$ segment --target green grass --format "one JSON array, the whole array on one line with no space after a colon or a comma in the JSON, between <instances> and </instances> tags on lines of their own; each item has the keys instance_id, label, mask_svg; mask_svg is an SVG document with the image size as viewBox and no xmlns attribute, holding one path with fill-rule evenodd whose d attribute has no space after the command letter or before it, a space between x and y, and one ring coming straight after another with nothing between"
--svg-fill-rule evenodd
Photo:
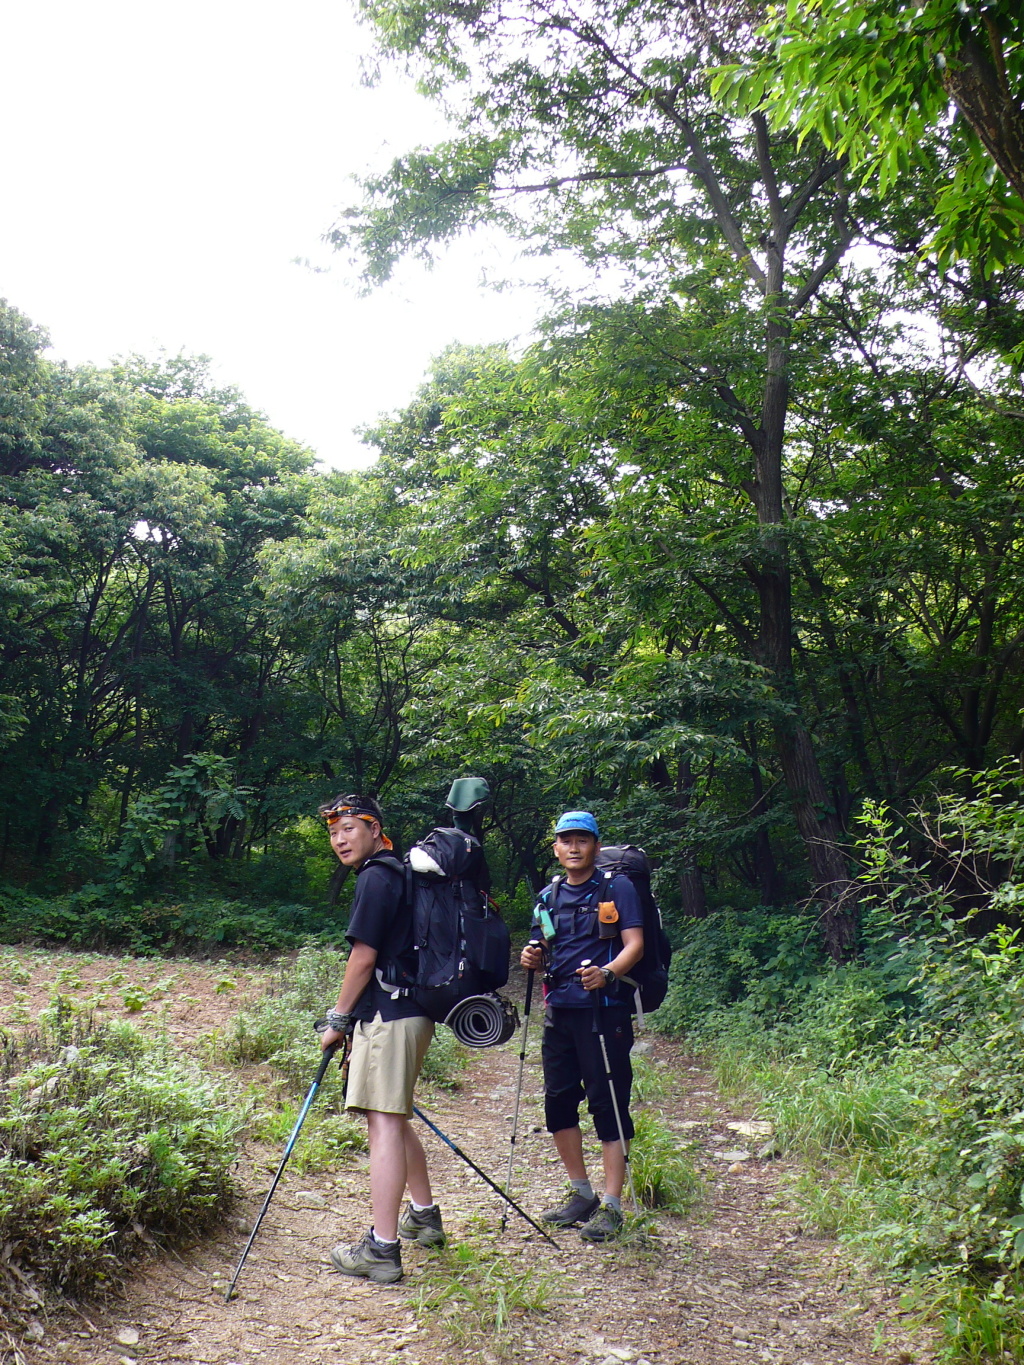
<instances>
[{"instance_id":1,"label":"green grass","mask_svg":"<svg viewBox=\"0 0 1024 1365\"><path fill-rule=\"evenodd\" d=\"M329 1170L356 1154L369 1150L363 1122L340 1115L319 1111L314 1107L305 1120L289 1162L290 1169L301 1175L318 1173ZM260 1111L249 1129L253 1137L274 1147L283 1149L293 1129L300 1106L287 1104L279 1109Z\"/></svg>"},{"instance_id":2,"label":"green grass","mask_svg":"<svg viewBox=\"0 0 1024 1365\"><path fill-rule=\"evenodd\" d=\"M630 1168L637 1198L643 1207L684 1215L689 1212L701 1197L702 1183L686 1150L667 1126L658 1111L646 1108L634 1116L635 1136L630 1146Z\"/></svg>"},{"instance_id":3,"label":"green grass","mask_svg":"<svg viewBox=\"0 0 1024 1365\"><path fill-rule=\"evenodd\" d=\"M304 1095L319 1064L319 1040L312 1025L336 999L347 961L344 952L311 940L292 958L283 961L267 989L264 998L236 1015L226 1042L226 1057L237 1065L267 1063L285 1083L291 1095ZM459 1073L467 1066L467 1055L450 1030L439 1026L429 1049L421 1073L425 1082L446 1089L457 1089ZM331 1067L325 1077L321 1100L328 1105L340 1105L340 1086L337 1067Z\"/></svg>"},{"instance_id":4,"label":"green grass","mask_svg":"<svg viewBox=\"0 0 1024 1365\"><path fill-rule=\"evenodd\" d=\"M664 1098L667 1088L665 1069L656 1065L644 1054L636 1054L631 1057L633 1075L632 1098L634 1103L639 1104L655 1102Z\"/></svg>"},{"instance_id":5,"label":"green grass","mask_svg":"<svg viewBox=\"0 0 1024 1365\"><path fill-rule=\"evenodd\" d=\"M995 1287L962 1281L943 1271L925 1277L904 1296L905 1306L911 1309L920 1324L926 1325L937 1338L936 1365L1024 1365L1024 1286L1013 1280L1000 1280Z\"/></svg>"},{"instance_id":6,"label":"green grass","mask_svg":"<svg viewBox=\"0 0 1024 1365\"><path fill-rule=\"evenodd\" d=\"M459 1089L461 1073L470 1065L467 1051L458 1041L450 1029L438 1024L434 1037L426 1054L421 1072L421 1080L438 1088L453 1091Z\"/></svg>"},{"instance_id":7,"label":"green grass","mask_svg":"<svg viewBox=\"0 0 1024 1365\"><path fill-rule=\"evenodd\" d=\"M808 1070L796 1068L778 1071L768 1080L769 1092L766 1101L779 1141L786 1148L812 1160L830 1154L890 1148L902 1134L913 1129L919 1116L914 1096L906 1087L904 1077L894 1070L849 1070L837 1075L820 1069Z\"/></svg>"},{"instance_id":8,"label":"green grass","mask_svg":"<svg viewBox=\"0 0 1024 1365\"><path fill-rule=\"evenodd\" d=\"M460 1349L489 1350L502 1355L514 1354L531 1319L547 1312L552 1296L552 1281L524 1267L520 1259L493 1249L483 1249L468 1242L452 1243L432 1256L417 1277L411 1302L416 1315L432 1319Z\"/></svg>"}]
</instances>

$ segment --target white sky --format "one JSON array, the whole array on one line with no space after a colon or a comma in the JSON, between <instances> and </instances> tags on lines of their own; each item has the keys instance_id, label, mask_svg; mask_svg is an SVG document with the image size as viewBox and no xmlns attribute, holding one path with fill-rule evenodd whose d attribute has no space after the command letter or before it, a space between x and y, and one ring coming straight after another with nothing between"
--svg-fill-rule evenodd
<instances>
[{"instance_id":1,"label":"white sky","mask_svg":"<svg viewBox=\"0 0 1024 1365\"><path fill-rule=\"evenodd\" d=\"M183 350L211 355L219 383L234 384L286 434L311 446L327 464L357 468L369 460L351 429L408 402L432 357L450 342L504 341L527 333L543 302L533 290L490 291L479 284L481 272L517 274L511 248L472 243L460 245L433 273L407 262L395 283L362 299L345 262L319 241L340 207L358 197L347 178L441 133L436 114L397 73L373 91L359 84L359 54L370 46L346 0L299 0L271 5L255 0L182 0L172 6L135 0L11 0L0 20L6 131L2 182L8 198L0 215L0 295L51 333L53 356L103 365L116 355ZM297 256L331 268L322 275L292 263Z\"/></svg>"}]
</instances>

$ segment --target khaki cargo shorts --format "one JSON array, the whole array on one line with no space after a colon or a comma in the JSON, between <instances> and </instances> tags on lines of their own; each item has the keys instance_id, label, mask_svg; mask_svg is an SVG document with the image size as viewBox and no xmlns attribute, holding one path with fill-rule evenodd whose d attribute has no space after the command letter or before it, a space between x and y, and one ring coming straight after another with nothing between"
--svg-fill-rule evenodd
<instances>
[{"instance_id":1,"label":"khaki cargo shorts","mask_svg":"<svg viewBox=\"0 0 1024 1365\"><path fill-rule=\"evenodd\" d=\"M347 1110L372 1111L403 1114L408 1118L413 1118L413 1091L426 1053L434 1033L434 1022L426 1017L403 1018L386 1022L378 1015L371 1021L358 1021L353 1036L345 1106Z\"/></svg>"}]
</instances>

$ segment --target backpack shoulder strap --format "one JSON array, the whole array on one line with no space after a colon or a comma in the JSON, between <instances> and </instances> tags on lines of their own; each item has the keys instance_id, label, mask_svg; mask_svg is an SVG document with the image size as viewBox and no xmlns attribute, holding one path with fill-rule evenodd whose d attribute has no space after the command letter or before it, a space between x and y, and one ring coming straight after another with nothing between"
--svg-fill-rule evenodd
<instances>
[{"instance_id":1,"label":"backpack shoulder strap","mask_svg":"<svg viewBox=\"0 0 1024 1365\"><path fill-rule=\"evenodd\" d=\"M360 871L370 866L380 867L396 874L406 879L407 864L390 852L383 852L378 854L373 854L363 862Z\"/></svg>"},{"instance_id":2,"label":"backpack shoulder strap","mask_svg":"<svg viewBox=\"0 0 1024 1365\"><path fill-rule=\"evenodd\" d=\"M549 885L541 890L538 894L533 917L533 928L540 928L545 940L549 942L554 939L554 922L553 913L556 904L558 888L563 879L561 875L555 875Z\"/></svg>"},{"instance_id":3,"label":"backpack shoulder strap","mask_svg":"<svg viewBox=\"0 0 1024 1365\"><path fill-rule=\"evenodd\" d=\"M592 907L596 906L596 903L610 896L613 879L617 874L607 869L599 869L602 880L589 894L587 903Z\"/></svg>"}]
</instances>

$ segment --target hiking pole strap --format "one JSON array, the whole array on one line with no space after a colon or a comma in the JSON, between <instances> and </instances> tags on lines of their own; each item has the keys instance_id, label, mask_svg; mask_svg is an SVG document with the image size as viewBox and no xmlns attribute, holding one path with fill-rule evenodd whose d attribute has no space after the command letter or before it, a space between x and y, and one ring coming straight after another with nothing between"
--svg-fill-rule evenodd
<instances>
[{"instance_id":1,"label":"hiking pole strap","mask_svg":"<svg viewBox=\"0 0 1024 1365\"><path fill-rule=\"evenodd\" d=\"M268 1209L273 1196L298 1137L300 1131L338 1045L336 1044L324 1051L317 1073L309 1089L290 1136L278 1168L234 1273L225 1295L225 1302L230 1302L237 1281Z\"/></svg>"},{"instance_id":2,"label":"hiking pole strap","mask_svg":"<svg viewBox=\"0 0 1024 1365\"><path fill-rule=\"evenodd\" d=\"M518 1132L518 1123L526 1053L527 1038L534 985L535 970L529 968L524 1001L524 1013L519 1062L518 1076L511 1133L509 1158L505 1189L506 1196L511 1188L516 1143ZM503 1233L507 1224L508 1203L503 1203L500 1229Z\"/></svg>"},{"instance_id":3,"label":"hiking pole strap","mask_svg":"<svg viewBox=\"0 0 1024 1365\"><path fill-rule=\"evenodd\" d=\"M477 1174L511 1207L550 1243L557 1250L561 1249L552 1237L504 1191L451 1139L438 1128L418 1107L414 1106L414 1114L422 1121L462 1160Z\"/></svg>"}]
</instances>

